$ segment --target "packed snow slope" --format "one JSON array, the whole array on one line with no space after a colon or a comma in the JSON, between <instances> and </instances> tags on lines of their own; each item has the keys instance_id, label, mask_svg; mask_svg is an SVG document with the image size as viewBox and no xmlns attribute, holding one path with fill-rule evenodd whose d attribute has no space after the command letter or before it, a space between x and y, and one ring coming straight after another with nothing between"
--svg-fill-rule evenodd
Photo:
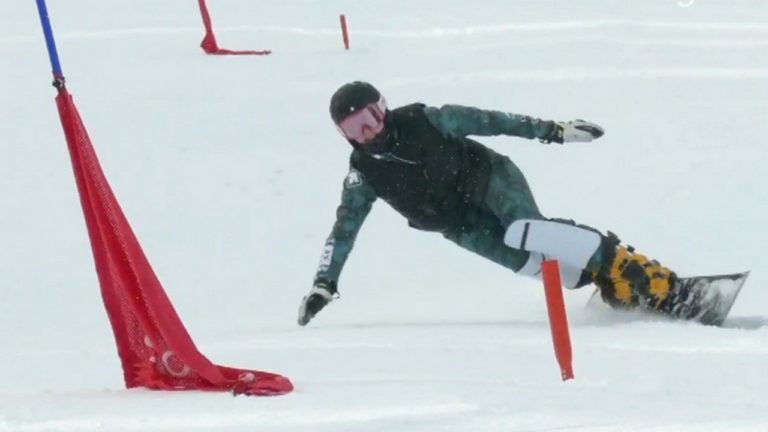
<instances>
[{"instance_id":1,"label":"packed snow slope","mask_svg":"<svg viewBox=\"0 0 768 432\"><path fill-rule=\"evenodd\" d=\"M195 0L48 0L67 80L113 188L174 304L202 352L217 363L275 371L292 377L297 391L278 398L233 398L225 394L167 393L125 389L99 287L50 81L50 70L34 1L4 1L0 7L0 240L0 431L438 431L666 431L768 431L767 216L768 3L764 0L534 1L309 1L209 1L221 46L232 49L273 49L269 57L208 57L197 47L204 33ZM376 204L361 232L340 283L341 296L304 329L294 324L300 299L309 290L322 245L333 224L350 149L328 120L327 101L337 86L357 78L371 81L385 93L390 105L459 103L559 120L582 118L604 125L607 135L594 143L559 146L506 137L481 140L511 158L525 171L543 213L615 231L621 238L683 275L753 271L724 329L658 321L584 308L592 289L566 293L574 350L575 380L562 384L554 358L541 285L461 250L437 235L414 231L382 201ZM350 21L352 49L344 51L337 19L344 12Z\"/></svg>"}]
</instances>

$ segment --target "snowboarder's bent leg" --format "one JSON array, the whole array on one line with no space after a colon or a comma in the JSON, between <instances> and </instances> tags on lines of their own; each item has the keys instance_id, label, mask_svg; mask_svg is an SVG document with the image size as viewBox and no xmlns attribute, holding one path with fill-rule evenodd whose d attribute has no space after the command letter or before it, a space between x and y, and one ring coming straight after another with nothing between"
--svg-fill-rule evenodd
<instances>
[{"instance_id":1,"label":"snowboarder's bent leg","mask_svg":"<svg viewBox=\"0 0 768 432\"><path fill-rule=\"evenodd\" d=\"M488 188L483 199L483 207L497 218L499 224L505 229L517 219L547 219L540 213L530 188L522 172L510 159L502 155L494 154L492 158L491 172L489 178ZM561 262L561 268L563 283L568 288L577 288L592 282L591 277L586 277L583 273L583 266ZM522 264L516 262L513 266L507 265L519 274L537 278L541 278L541 262L547 257L541 253L531 253ZM511 247L521 251L525 249ZM505 234L502 230L501 237Z\"/></svg>"},{"instance_id":2,"label":"snowboarder's bent leg","mask_svg":"<svg viewBox=\"0 0 768 432\"><path fill-rule=\"evenodd\" d=\"M512 248L504 243L505 228L494 214L486 210L478 213L472 222L457 232L445 232L443 236L464 248L512 270L518 274L541 279L541 263L545 257L540 253ZM591 276L585 275L581 268L577 268L561 262L561 269L564 285L568 288L575 288L592 282Z\"/></svg>"},{"instance_id":3,"label":"snowboarder's bent leg","mask_svg":"<svg viewBox=\"0 0 768 432\"><path fill-rule=\"evenodd\" d=\"M529 256L529 252L508 247L503 241L505 229L494 215L488 212L477 213L472 223L457 231L443 232L445 238L468 250L516 272L524 266Z\"/></svg>"},{"instance_id":4,"label":"snowboarder's bent leg","mask_svg":"<svg viewBox=\"0 0 768 432\"><path fill-rule=\"evenodd\" d=\"M671 299L670 293L677 278L674 272L625 245L612 233L605 235L593 228L563 219L547 219L541 215L525 178L517 166L508 158L498 155L492 159L492 168L484 204L500 221L505 228L504 242L511 250L531 252L523 265L513 270L523 274L537 276L541 261L546 258L559 259L565 285L569 287L579 287L592 282L600 288L603 300L615 307L631 307L642 305L657 310L665 310L664 300Z\"/></svg>"},{"instance_id":5,"label":"snowboarder's bent leg","mask_svg":"<svg viewBox=\"0 0 768 432\"><path fill-rule=\"evenodd\" d=\"M603 300L615 307L631 307L642 305L651 309L662 310L677 277L674 272L642 254L637 253L631 246L622 245L616 236L609 232L607 236L589 227L577 225L571 221L556 220L521 219L512 223L505 233L504 242L511 248L525 250L559 260L564 265L581 268L591 277L591 281L600 288Z\"/></svg>"},{"instance_id":6,"label":"snowboarder's bent leg","mask_svg":"<svg viewBox=\"0 0 768 432\"><path fill-rule=\"evenodd\" d=\"M545 219L541 214L526 179L518 167L507 157L495 154L493 155L487 189L483 198L483 206L497 216L502 226L507 227L517 219Z\"/></svg>"}]
</instances>

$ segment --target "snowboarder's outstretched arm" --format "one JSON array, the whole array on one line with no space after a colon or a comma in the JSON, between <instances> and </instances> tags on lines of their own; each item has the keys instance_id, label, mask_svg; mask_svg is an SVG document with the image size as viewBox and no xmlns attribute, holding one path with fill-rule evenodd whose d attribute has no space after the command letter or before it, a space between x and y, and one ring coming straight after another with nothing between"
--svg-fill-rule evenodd
<instances>
[{"instance_id":1,"label":"snowboarder's outstretched arm","mask_svg":"<svg viewBox=\"0 0 768 432\"><path fill-rule=\"evenodd\" d=\"M298 321L300 325L304 326L330 301L337 295L337 281L348 256L352 249L358 233L374 202L377 198L375 191L366 181L360 172L352 168L344 180L341 202L336 213L336 220L331 233L326 241L315 277L313 286L309 293L303 299L300 306Z\"/></svg>"},{"instance_id":2,"label":"snowboarder's outstretched arm","mask_svg":"<svg viewBox=\"0 0 768 432\"><path fill-rule=\"evenodd\" d=\"M445 135L456 137L465 137L469 135L487 136L506 135L539 140L546 143L559 143L577 141L590 141L603 135L604 131L601 127L595 124L581 120L576 120L568 122L559 122L538 119L530 116L491 110L484 110L473 107L449 104L441 107L425 107L424 111L431 123Z\"/></svg>"}]
</instances>

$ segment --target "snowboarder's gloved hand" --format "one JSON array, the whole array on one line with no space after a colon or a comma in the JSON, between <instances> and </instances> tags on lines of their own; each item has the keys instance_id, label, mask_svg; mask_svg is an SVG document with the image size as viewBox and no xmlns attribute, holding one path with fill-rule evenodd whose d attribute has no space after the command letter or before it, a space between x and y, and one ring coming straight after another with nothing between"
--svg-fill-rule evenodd
<instances>
[{"instance_id":1,"label":"snowboarder's gloved hand","mask_svg":"<svg viewBox=\"0 0 768 432\"><path fill-rule=\"evenodd\" d=\"M316 280L308 295L304 296L300 305L298 320L299 325L304 326L321 310L338 295L335 283L321 280Z\"/></svg>"},{"instance_id":2,"label":"snowboarder's gloved hand","mask_svg":"<svg viewBox=\"0 0 768 432\"><path fill-rule=\"evenodd\" d=\"M548 135L540 139L541 142L548 143L554 142L561 144L567 142L589 142L600 137L604 134L604 130L597 124L578 119L566 122L556 122Z\"/></svg>"}]
</instances>

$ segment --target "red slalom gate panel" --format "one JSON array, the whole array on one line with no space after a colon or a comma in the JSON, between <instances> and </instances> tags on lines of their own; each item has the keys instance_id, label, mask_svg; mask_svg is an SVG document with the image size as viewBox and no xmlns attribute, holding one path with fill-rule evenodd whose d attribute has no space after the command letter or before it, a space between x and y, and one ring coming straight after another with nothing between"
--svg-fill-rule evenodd
<instances>
[{"instance_id":1,"label":"red slalom gate panel","mask_svg":"<svg viewBox=\"0 0 768 432\"><path fill-rule=\"evenodd\" d=\"M257 395L278 395L291 392L294 386L286 377L272 373L253 370L231 368L214 364L199 352L171 303L143 251L105 177L86 129L71 96L62 85L56 100L69 151L95 262L103 300L111 324L123 370L125 387L143 387L156 390L191 390L230 391L236 394Z\"/></svg>"},{"instance_id":2,"label":"red slalom gate panel","mask_svg":"<svg viewBox=\"0 0 768 432\"><path fill-rule=\"evenodd\" d=\"M561 370L561 377L563 381L569 380L574 378L572 363L572 351L569 327L565 308L559 263L555 260L548 260L542 263L542 270L549 318L553 342L556 358Z\"/></svg>"},{"instance_id":3,"label":"red slalom gate panel","mask_svg":"<svg viewBox=\"0 0 768 432\"><path fill-rule=\"evenodd\" d=\"M267 55L272 52L269 50L232 50L220 48L213 30L212 20L205 0L198 0L198 4L205 29L205 35L200 45L206 54L221 55Z\"/></svg>"}]
</instances>

